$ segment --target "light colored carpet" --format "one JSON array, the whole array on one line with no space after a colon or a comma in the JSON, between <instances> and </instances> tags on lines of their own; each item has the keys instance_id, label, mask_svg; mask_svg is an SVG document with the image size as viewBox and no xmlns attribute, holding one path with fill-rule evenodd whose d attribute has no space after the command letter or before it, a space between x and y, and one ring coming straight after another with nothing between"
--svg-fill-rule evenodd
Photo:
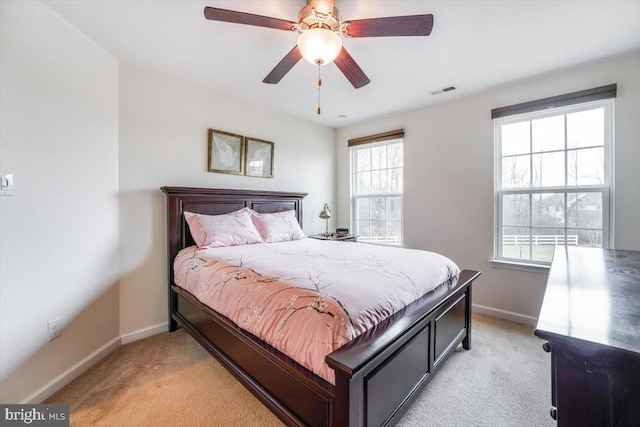
<instances>
[{"instance_id":1,"label":"light colored carpet","mask_svg":"<svg viewBox=\"0 0 640 427\"><path fill-rule=\"evenodd\" d=\"M472 349L468 351L458 348L424 390L397 425L402 427L417 426L450 427L454 426L495 427L555 427L556 423L550 418L551 392L550 356L541 349L543 342L533 334L534 327L519 324L492 317L474 314L472 321Z\"/></svg>"},{"instance_id":2,"label":"light colored carpet","mask_svg":"<svg viewBox=\"0 0 640 427\"><path fill-rule=\"evenodd\" d=\"M70 405L70 426L148 427L248 426L282 426L281 422L216 361L186 332L180 330L174 333L164 333L121 347L47 400L48 403L66 403Z\"/></svg>"},{"instance_id":3,"label":"light colored carpet","mask_svg":"<svg viewBox=\"0 0 640 427\"><path fill-rule=\"evenodd\" d=\"M123 346L47 400L48 403L70 403L71 426L279 426L279 420L242 386L195 341L182 330L171 334L165 333ZM556 426L548 414L550 402L550 357L540 349L542 342L533 335L533 328L486 316L473 315L472 351L457 350L425 389L400 422L398 426L529 426L533 427Z\"/></svg>"}]
</instances>

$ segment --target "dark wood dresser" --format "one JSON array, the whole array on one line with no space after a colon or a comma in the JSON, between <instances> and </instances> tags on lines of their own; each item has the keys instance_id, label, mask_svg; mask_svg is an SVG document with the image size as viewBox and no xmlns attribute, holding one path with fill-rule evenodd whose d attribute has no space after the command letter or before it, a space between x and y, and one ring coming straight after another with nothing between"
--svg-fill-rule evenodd
<instances>
[{"instance_id":1,"label":"dark wood dresser","mask_svg":"<svg viewBox=\"0 0 640 427\"><path fill-rule=\"evenodd\" d=\"M559 426L640 426L640 252L570 247L558 247L555 253L535 334L545 341L542 348L551 354L552 388L551 416L556 419Z\"/></svg>"}]
</instances>

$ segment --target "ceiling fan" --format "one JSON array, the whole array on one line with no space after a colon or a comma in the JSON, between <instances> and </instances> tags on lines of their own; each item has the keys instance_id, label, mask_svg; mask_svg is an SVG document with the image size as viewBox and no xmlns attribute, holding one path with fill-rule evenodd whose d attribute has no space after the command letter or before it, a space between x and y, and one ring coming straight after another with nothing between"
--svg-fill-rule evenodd
<instances>
[{"instance_id":1,"label":"ceiling fan","mask_svg":"<svg viewBox=\"0 0 640 427\"><path fill-rule=\"evenodd\" d=\"M206 19L210 20L264 27L288 31L299 32L297 43L264 79L263 83L276 84L304 57L308 61L319 66L334 62L339 69L356 89L360 88L368 84L370 80L342 45L342 37L352 38L408 36L429 36L433 26L433 15L429 14L350 20L342 21L338 9L334 7L335 0L307 0L307 5L300 10L297 22L276 18L205 6L204 13Z\"/></svg>"}]
</instances>

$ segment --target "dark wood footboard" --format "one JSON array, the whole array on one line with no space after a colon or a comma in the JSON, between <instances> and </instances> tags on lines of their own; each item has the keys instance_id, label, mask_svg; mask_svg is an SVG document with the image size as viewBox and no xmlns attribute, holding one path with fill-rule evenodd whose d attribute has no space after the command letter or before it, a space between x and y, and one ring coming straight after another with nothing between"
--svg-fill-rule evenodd
<instances>
[{"instance_id":1,"label":"dark wood footboard","mask_svg":"<svg viewBox=\"0 0 640 427\"><path fill-rule=\"evenodd\" d=\"M409 406L455 348L462 342L465 348L470 348L471 321L470 316L472 282L479 276L480 272L463 270L456 280L442 285L433 292L416 301L357 338L327 356L326 361L336 374L336 416L334 425L365 426L375 426L395 423Z\"/></svg>"},{"instance_id":2,"label":"dark wood footboard","mask_svg":"<svg viewBox=\"0 0 640 427\"><path fill-rule=\"evenodd\" d=\"M326 357L327 364L336 372L335 386L312 373L282 353L237 326L228 319L201 303L191 294L173 284L173 260L180 249L192 244L183 216L184 210L210 214L226 213L246 206L265 212L295 209L301 222L302 199L305 194L163 187L168 199L169 251L169 312L172 330L179 324L190 334L287 425L332 426L378 426L396 422L459 344L468 350L471 345L471 286L481 272L464 270L455 278L443 284Z\"/></svg>"}]
</instances>

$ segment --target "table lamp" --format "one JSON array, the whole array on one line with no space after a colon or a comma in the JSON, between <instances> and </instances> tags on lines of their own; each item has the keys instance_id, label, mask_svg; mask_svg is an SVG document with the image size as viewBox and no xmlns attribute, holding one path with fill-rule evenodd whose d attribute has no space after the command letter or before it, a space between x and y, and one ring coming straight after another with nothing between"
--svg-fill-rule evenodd
<instances>
[{"instance_id":1,"label":"table lamp","mask_svg":"<svg viewBox=\"0 0 640 427\"><path fill-rule=\"evenodd\" d=\"M325 203L323 209L320 213L319 217L326 220L326 226L325 237L329 237L328 224L329 219L331 216L331 211L327 203Z\"/></svg>"}]
</instances>

